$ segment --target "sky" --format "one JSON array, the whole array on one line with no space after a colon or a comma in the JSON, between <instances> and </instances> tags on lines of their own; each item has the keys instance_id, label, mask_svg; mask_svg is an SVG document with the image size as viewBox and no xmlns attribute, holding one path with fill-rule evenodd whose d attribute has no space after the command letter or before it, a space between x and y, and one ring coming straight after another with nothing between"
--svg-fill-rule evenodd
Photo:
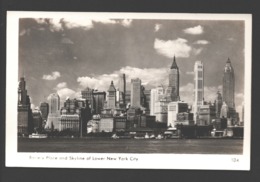
<instances>
[{"instance_id":1,"label":"sky","mask_svg":"<svg viewBox=\"0 0 260 182\"><path fill-rule=\"evenodd\" d=\"M237 111L241 113L244 94L244 22L232 20L185 20L137 19L90 19L85 15L78 18L67 17L63 18L41 18L37 19L23 18L19 20L19 77L25 76L28 93L31 98L32 107L40 106L40 102L47 101L49 94L57 92L61 98L62 102L68 97L73 98L82 96L80 91L88 87L106 92L112 80L118 88L118 74L126 73L127 90L130 90L130 81L134 78L140 78L146 90L162 85L167 87L169 70L175 54L180 73L180 99L192 105L193 101L194 76L193 71L195 61L202 61L204 65L204 97L206 101L214 102L218 90L222 92L222 84L224 67L229 57L235 72L235 102Z\"/></svg>"}]
</instances>

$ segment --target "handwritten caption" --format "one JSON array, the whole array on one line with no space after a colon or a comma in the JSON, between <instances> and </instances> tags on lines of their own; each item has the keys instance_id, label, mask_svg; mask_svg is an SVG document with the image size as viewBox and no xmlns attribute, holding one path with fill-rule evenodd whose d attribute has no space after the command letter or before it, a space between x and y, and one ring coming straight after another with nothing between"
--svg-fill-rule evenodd
<instances>
[{"instance_id":1,"label":"handwritten caption","mask_svg":"<svg viewBox=\"0 0 260 182\"><path fill-rule=\"evenodd\" d=\"M108 156L104 157L88 156L54 156L50 155L44 156L31 156L30 154L29 159L32 160L49 160L53 161L57 160L57 161L61 160L68 161L126 161L137 162L139 159L136 157L131 157L133 156L127 157L119 157L121 156L116 157L112 157Z\"/></svg>"}]
</instances>

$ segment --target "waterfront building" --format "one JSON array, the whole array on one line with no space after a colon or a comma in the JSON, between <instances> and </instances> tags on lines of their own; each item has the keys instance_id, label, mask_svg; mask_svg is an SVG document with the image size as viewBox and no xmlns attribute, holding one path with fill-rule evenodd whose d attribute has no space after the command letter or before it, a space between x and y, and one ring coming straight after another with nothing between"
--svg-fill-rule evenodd
<instances>
[{"instance_id":1,"label":"waterfront building","mask_svg":"<svg viewBox=\"0 0 260 182\"><path fill-rule=\"evenodd\" d=\"M163 123L167 123L168 117L168 110L167 112L168 105L170 102L170 100L165 99L167 98L163 98L159 100L160 101L155 102L154 114L156 117L156 122Z\"/></svg>"},{"instance_id":2,"label":"waterfront building","mask_svg":"<svg viewBox=\"0 0 260 182\"><path fill-rule=\"evenodd\" d=\"M64 130L69 130L75 132L80 132L80 136L81 135L87 131L87 123L91 118L91 109L89 108L89 104L87 100L85 99L69 99L69 98L64 102L64 106L61 110L61 117L59 130L63 131Z\"/></svg>"},{"instance_id":3,"label":"waterfront building","mask_svg":"<svg viewBox=\"0 0 260 182\"><path fill-rule=\"evenodd\" d=\"M68 130L74 132L79 132L80 130L80 119L78 114L66 114L63 110L61 117L60 122L61 120L60 131Z\"/></svg>"},{"instance_id":4,"label":"waterfront building","mask_svg":"<svg viewBox=\"0 0 260 182\"><path fill-rule=\"evenodd\" d=\"M227 105L230 108L235 108L234 96L235 88L235 79L234 70L231 64L231 62L229 58L228 59L225 66L224 70L223 81L223 100Z\"/></svg>"},{"instance_id":5,"label":"waterfront building","mask_svg":"<svg viewBox=\"0 0 260 182\"><path fill-rule=\"evenodd\" d=\"M126 81L125 74L120 74L119 77L119 98L118 96L119 100L119 107L125 109L126 105L125 95L126 93Z\"/></svg>"},{"instance_id":6,"label":"waterfront building","mask_svg":"<svg viewBox=\"0 0 260 182\"><path fill-rule=\"evenodd\" d=\"M177 121L174 123L177 125L194 125L194 120L193 120L194 118L193 113L185 112L180 112L182 113L177 113Z\"/></svg>"},{"instance_id":7,"label":"waterfront building","mask_svg":"<svg viewBox=\"0 0 260 182\"><path fill-rule=\"evenodd\" d=\"M194 67L194 104L193 108L194 118L195 123L196 123L198 118L198 114L199 108L203 105L204 93L204 67L202 62L200 61L196 61Z\"/></svg>"},{"instance_id":8,"label":"waterfront building","mask_svg":"<svg viewBox=\"0 0 260 182\"><path fill-rule=\"evenodd\" d=\"M33 130L33 122L31 106L30 98L27 94L25 78L23 77L21 77L19 82L18 91L18 114L17 118L18 122L18 133L27 135L31 133Z\"/></svg>"},{"instance_id":9,"label":"waterfront building","mask_svg":"<svg viewBox=\"0 0 260 182\"><path fill-rule=\"evenodd\" d=\"M107 101L107 108L110 109L115 109L116 107L116 90L114 86L113 81L111 81L111 83L107 92L108 92Z\"/></svg>"},{"instance_id":10,"label":"waterfront building","mask_svg":"<svg viewBox=\"0 0 260 182\"><path fill-rule=\"evenodd\" d=\"M179 125L181 121L178 121L178 113L188 112L188 104L184 102L178 101L174 101L176 102L170 102L168 105L167 109L168 113L167 124L168 127L175 127L178 123ZM189 114L188 118L190 116Z\"/></svg>"},{"instance_id":11,"label":"waterfront building","mask_svg":"<svg viewBox=\"0 0 260 182\"><path fill-rule=\"evenodd\" d=\"M220 92L218 90L215 102L216 117L216 118L220 118L220 115L223 102L222 101L222 97Z\"/></svg>"},{"instance_id":12,"label":"waterfront building","mask_svg":"<svg viewBox=\"0 0 260 182\"><path fill-rule=\"evenodd\" d=\"M141 80L138 78L134 79L131 79L131 106L136 107L141 107Z\"/></svg>"},{"instance_id":13,"label":"waterfront building","mask_svg":"<svg viewBox=\"0 0 260 182\"><path fill-rule=\"evenodd\" d=\"M211 125L214 120L215 122L216 116L216 109L214 105L210 104L208 104L200 106L199 111L199 117L197 123L197 125Z\"/></svg>"},{"instance_id":14,"label":"waterfront building","mask_svg":"<svg viewBox=\"0 0 260 182\"><path fill-rule=\"evenodd\" d=\"M172 65L171 66L169 76L169 83L166 93L168 95L170 95L171 101L178 101L180 100L179 91L179 69L176 62L175 56L174 56Z\"/></svg>"},{"instance_id":15,"label":"waterfront building","mask_svg":"<svg viewBox=\"0 0 260 182\"><path fill-rule=\"evenodd\" d=\"M50 95L49 104L50 108L46 125L45 126L46 129L56 130L60 130L60 98L58 94L57 93L53 93Z\"/></svg>"},{"instance_id":16,"label":"waterfront building","mask_svg":"<svg viewBox=\"0 0 260 182\"><path fill-rule=\"evenodd\" d=\"M114 117L114 131L118 132L119 131L126 131L127 127L129 127L127 120L127 117L125 116L116 116L118 117Z\"/></svg>"},{"instance_id":17,"label":"waterfront building","mask_svg":"<svg viewBox=\"0 0 260 182\"><path fill-rule=\"evenodd\" d=\"M43 102L41 103L40 104L40 110L43 122L45 122L46 124L48 116L49 112L49 104L47 102Z\"/></svg>"},{"instance_id":18,"label":"waterfront building","mask_svg":"<svg viewBox=\"0 0 260 182\"><path fill-rule=\"evenodd\" d=\"M33 124L34 132L37 132L42 130L42 120L43 122L41 111L38 109L34 109L32 112Z\"/></svg>"},{"instance_id":19,"label":"waterfront building","mask_svg":"<svg viewBox=\"0 0 260 182\"><path fill-rule=\"evenodd\" d=\"M99 122L99 132L113 132L114 128L114 121L113 117L102 117Z\"/></svg>"}]
</instances>

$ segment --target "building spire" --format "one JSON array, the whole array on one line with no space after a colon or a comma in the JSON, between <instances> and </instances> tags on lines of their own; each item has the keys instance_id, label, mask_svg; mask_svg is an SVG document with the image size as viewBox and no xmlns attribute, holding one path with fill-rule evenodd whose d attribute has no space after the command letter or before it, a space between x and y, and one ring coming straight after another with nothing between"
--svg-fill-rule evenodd
<instances>
[{"instance_id":1,"label":"building spire","mask_svg":"<svg viewBox=\"0 0 260 182\"><path fill-rule=\"evenodd\" d=\"M176 59L174 54L173 62L171 68L172 69L178 69L178 67L176 63Z\"/></svg>"},{"instance_id":2,"label":"building spire","mask_svg":"<svg viewBox=\"0 0 260 182\"><path fill-rule=\"evenodd\" d=\"M231 63L229 56L227 62L227 63Z\"/></svg>"}]
</instances>

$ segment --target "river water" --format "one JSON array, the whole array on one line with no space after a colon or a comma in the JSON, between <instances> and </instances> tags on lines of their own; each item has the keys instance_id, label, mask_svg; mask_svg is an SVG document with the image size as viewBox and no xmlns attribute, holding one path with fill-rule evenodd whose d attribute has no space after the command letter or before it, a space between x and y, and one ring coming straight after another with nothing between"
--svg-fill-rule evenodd
<instances>
[{"instance_id":1,"label":"river water","mask_svg":"<svg viewBox=\"0 0 260 182\"><path fill-rule=\"evenodd\" d=\"M242 154L243 150L243 139L164 139L160 140L132 139L122 139L96 138L54 138L40 139L18 138L18 152L57 152L76 153L74 152L83 153L162 153L185 154Z\"/></svg>"}]
</instances>

